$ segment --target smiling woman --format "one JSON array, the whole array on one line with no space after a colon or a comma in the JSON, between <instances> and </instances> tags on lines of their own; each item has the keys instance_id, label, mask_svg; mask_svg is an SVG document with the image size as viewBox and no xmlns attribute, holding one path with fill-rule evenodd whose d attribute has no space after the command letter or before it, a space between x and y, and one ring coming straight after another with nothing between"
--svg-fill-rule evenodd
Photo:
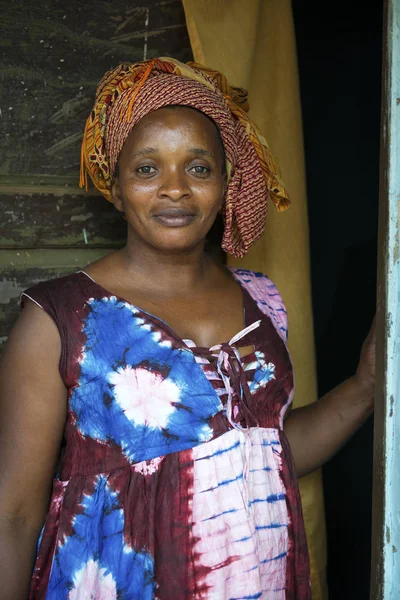
<instances>
[{"instance_id":1,"label":"smiling woman","mask_svg":"<svg viewBox=\"0 0 400 600\"><path fill-rule=\"evenodd\" d=\"M128 227L127 246L70 275L38 284L22 294L23 312L9 339L1 366L0 557L1 600L95 598L99 600L220 600L254 598L293 600L310 600L309 563L297 478L322 464L347 439L372 410L374 375L373 338L365 345L357 373L317 404L290 411L294 388L293 370L286 345L287 315L277 288L265 275L245 270L228 270L205 252L205 239L219 212L224 217L223 249L241 257L264 230L268 196L280 211L290 204L264 138L246 114L246 92L231 87L222 75L192 62L189 66L167 58L121 66L106 74L98 88L94 107L87 121L82 146L82 185L89 175L97 189L123 213Z\"/></svg>"},{"instance_id":2,"label":"smiling woman","mask_svg":"<svg viewBox=\"0 0 400 600\"><path fill-rule=\"evenodd\" d=\"M135 237L135 244L151 245L163 251L177 252L203 245L204 239L222 208L226 184L226 179L223 174L224 156L223 146L218 135L218 129L211 119L193 108L183 107L173 110L166 106L144 116L128 136L118 160L118 174L112 188L112 198L116 208L125 214L131 236Z\"/></svg>"}]
</instances>

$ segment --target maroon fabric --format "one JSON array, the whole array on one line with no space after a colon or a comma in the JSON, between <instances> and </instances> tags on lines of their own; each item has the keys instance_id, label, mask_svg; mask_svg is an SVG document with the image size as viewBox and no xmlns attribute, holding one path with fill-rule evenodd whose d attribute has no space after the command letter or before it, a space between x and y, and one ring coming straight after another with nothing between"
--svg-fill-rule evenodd
<instances>
[{"instance_id":1,"label":"maroon fabric","mask_svg":"<svg viewBox=\"0 0 400 600\"><path fill-rule=\"evenodd\" d=\"M105 444L80 434L74 424L74 415L70 410L65 429L65 447L61 461L60 478L56 481L32 584L31 600L44 599L50 574L50 567L59 542L58 531L65 537L74 532L74 518L84 510L77 500L93 492L97 474L106 473L110 487L118 493L118 503L115 507L124 506L125 513L124 538L131 547L140 549L145 548L154 556L158 587L157 596L160 600L182 600L207 598L207 589L200 589L207 571L194 554L195 541L191 528L192 517L191 502L193 491L193 461L191 449L169 454L163 457L162 466L154 473L142 477L114 443ZM275 378L254 393L245 395L245 406L236 398L237 422L248 427L279 428L280 414L293 388L293 375L289 355L271 320L258 307L248 292L243 288L246 327L259 319L262 324L242 339L242 346L252 345L274 359ZM79 359L86 340L82 330L82 320L87 316L87 301L91 298L112 296L82 273L37 285L26 292L54 319L60 332L63 349L60 364L60 372L70 393L78 381L80 373ZM285 434L281 431L282 460L281 479L285 489L289 520L289 548L286 566L286 600L310 600L309 560L299 492L290 448ZM208 421L216 438L230 430L231 426L222 410ZM246 385L242 374L232 374L237 384ZM216 367L211 364L202 366L203 372ZM211 383L216 389L221 384L217 379ZM252 373L246 372L247 382L251 381ZM183 342L175 334L177 347ZM159 319L154 320L161 332ZM192 349L201 353L205 349ZM172 332L166 325L164 330Z\"/></svg>"}]
</instances>

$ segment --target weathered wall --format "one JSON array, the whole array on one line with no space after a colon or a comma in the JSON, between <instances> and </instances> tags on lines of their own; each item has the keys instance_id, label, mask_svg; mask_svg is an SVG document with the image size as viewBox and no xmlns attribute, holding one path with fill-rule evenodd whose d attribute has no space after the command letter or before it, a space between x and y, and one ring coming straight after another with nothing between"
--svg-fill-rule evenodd
<instances>
[{"instance_id":1,"label":"weathered wall","mask_svg":"<svg viewBox=\"0 0 400 600\"><path fill-rule=\"evenodd\" d=\"M97 83L106 71L121 62L170 55L184 61L192 58L181 0L128 0L71 0L67 3L62 0L11 1L0 0L2 32L0 68L0 348L18 314L18 296L23 289L38 281L73 271L124 243L125 223L111 205L93 192L87 194L78 188L80 145L85 120L92 106Z\"/></svg>"}]
</instances>

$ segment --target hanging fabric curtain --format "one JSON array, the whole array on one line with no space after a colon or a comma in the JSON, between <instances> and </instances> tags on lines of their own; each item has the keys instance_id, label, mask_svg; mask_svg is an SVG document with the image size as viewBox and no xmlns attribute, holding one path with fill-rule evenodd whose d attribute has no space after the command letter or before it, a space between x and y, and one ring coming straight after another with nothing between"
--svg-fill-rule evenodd
<instances>
[{"instance_id":1,"label":"hanging fabric curtain","mask_svg":"<svg viewBox=\"0 0 400 600\"><path fill-rule=\"evenodd\" d=\"M274 155L280 165L283 179L291 197L292 205L288 211L282 214L277 213L270 207L266 232L262 238L250 251L244 259L229 259L229 264L264 272L274 281L285 300L289 319L289 345L296 376L295 406L300 406L316 400L317 394L316 387L309 259L307 207L300 102L294 30L290 0L183 0L194 60L223 72L232 84L249 90L250 115L263 132ZM321 472L315 472L300 481L310 554L313 600L323 600L327 598L325 579L326 556L325 529Z\"/></svg>"}]
</instances>

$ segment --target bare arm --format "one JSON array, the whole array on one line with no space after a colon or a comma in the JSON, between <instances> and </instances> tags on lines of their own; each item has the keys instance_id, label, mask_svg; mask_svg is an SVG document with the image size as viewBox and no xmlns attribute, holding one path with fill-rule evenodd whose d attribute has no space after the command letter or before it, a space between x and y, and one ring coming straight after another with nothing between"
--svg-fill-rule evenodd
<instances>
[{"instance_id":1,"label":"bare arm","mask_svg":"<svg viewBox=\"0 0 400 600\"><path fill-rule=\"evenodd\" d=\"M0 600L24 600L28 597L37 539L47 511L53 474L58 457L66 414L66 390L58 370L61 346L58 330L49 316L33 303L29 302L10 335L0 365L0 582Z\"/></svg>"},{"instance_id":2,"label":"bare arm","mask_svg":"<svg viewBox=\"0 0 400 600\"><path fill-rule=\"evenodd\" d=\"M373 411L375 375L375 325L373 324L370 332L364 343L358 368L356 374L345 381L331 391L318 401L292 411L287 418L284 425L284 430L290 443L298 476L300 477L309 473L322 465L342 447L345 442L349 439Z\"/></svg>"}]
</instances>

